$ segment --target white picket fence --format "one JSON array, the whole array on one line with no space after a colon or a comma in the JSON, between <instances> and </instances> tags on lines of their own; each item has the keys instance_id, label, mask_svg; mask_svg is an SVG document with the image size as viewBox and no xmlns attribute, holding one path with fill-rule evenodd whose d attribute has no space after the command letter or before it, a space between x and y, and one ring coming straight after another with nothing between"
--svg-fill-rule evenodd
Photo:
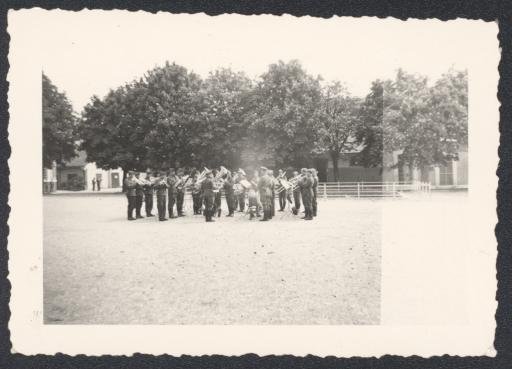
<instances>
[{"instance_id":1,"label":"white picket fence","mask_svg":"<svg viewBox=\"0 0 512 369\"><path fill-rule=\"evenodd\" d=\"M320 182L318 188L318 197L323 199L345 197L367 198L368 197L401 197L403 192L409 192L413 191L422 192L430 192L432 186L427 182L412 181L408 182Z\"/></svg>"}]
</instances>

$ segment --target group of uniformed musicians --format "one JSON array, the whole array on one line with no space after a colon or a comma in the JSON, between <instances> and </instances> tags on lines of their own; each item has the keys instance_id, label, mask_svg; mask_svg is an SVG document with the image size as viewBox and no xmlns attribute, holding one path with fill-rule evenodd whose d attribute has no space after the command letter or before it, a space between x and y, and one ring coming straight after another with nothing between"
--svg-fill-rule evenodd
<instances>
[{"instance_id":1,"label":"group of uniformed musicians","mask_svg":"<svg viewBox=\"0 0 512 369\"><path fill-rule=\"evenodd\" d=\"M184 216L184 197L187 189L191 189L194 215L204 214L206 222L215 222L212 218L221 216L221 190L226 200L228 211L227 217L233 217L236 210L243 213L248 212L251 220L258 216L261 221L270 221L275 215L275 203L276 193L279 200L279 211L285 211L287 202L291 205L292 213L298 216L302 201L304 208L304 220L312 220L317 214L317 198L318 178L316 169L303 168L300 173L294 170L292 178L287 179L284 171L280 169L275 177L272 170L262 167L248 178L243 168L233 173L222 166L218 169L211 170L206 168L201 172L194 170L189 174L185 174L185 170L171 168L167 171L147 172L142 179L139 172L129 171L124 182L124 186L128 202L128 220L143 218L141 211L144 202L146 217L152 217L153 203L154 194L156 193L158 217L160 221L166 221L167 212L170 219ZM246 200L248 200L248 207L246 211Z\"/></svg>"}]
</instances>

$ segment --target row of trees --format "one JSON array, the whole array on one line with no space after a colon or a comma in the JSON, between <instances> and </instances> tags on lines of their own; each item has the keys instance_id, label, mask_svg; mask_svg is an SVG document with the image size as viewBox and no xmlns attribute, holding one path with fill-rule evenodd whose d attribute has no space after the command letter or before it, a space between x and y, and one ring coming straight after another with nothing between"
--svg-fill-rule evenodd
<instances>
[{"instance_id":1,"label":"row of trees","mask_svg":"<svg viewBox=\"0 0 512 369\"><path fill-rule=\"evenodd\" d=\"M467 77L465 72L449 71L430 87L425 77L398 71L395 80L373 81L370 93L363 99L352 96L339 82L325 84L321 78L308 74L298 61L280 62L269 66L268 70L257 80L251 80L245 74L226 69L215 70L205 79L177 64L166 64L148 71L143 77L110 91L104 98L93 97L77 121L70 113L65 120L60 114L45 113L46 105L43 110L45 128L54 119L74 132L73 139L80 139L80 148L86 150L88 160L104 168L164 168L172 166L209 166L221 164L232 167L252 167L262 164L279 167L311 165L316 156L328 154L333 163L335 178L337 174L338 161L343 152L354 150L359 152L357 160L364 166L381 166L384 151L402 150L399 164L417 166L442 163L456 157L459 144L467 142ZM66 159L68 145L63 145L64 152L48 152L55 160ZM47 89L55 94L56 88L43 76L43 96Z\"/></svg>"}]
</instances>

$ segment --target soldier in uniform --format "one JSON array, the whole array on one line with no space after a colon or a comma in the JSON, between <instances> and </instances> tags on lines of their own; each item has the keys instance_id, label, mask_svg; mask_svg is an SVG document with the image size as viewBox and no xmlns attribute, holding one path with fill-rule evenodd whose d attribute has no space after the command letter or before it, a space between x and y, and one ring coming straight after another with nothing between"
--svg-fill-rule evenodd
<instances>
[{"instance_id":1,"label":"soldier in uniform","mask_svg":"<svg viewBox=\"0 0 512 369\"><path fill-rule=\"evenodd\" d=\"M140 173L136 172L135 176L136 188L136 219L139 219L144 218L141 214L142 205L144 200L144 183L140 178Z\"/></svg>"},{"instance_id":2,"label":"soldier in uniform","mask_svg":"<svg viewBox=\"0 0 512 369\"><path fill-rule=\"evenodd\" d=\"M237 200L239 208L239 212L244 212L245 210L245 191L243 191L238 195ZM238 183L242 180L246 179L245 173L243 170L239 169L236 183Z\"/></svg>"},{"instance_id":3,"label":"soldier in uniform","mask_svg":"<svg viewBox=\"0 0 512 369\"><path fill-rule=\"evenodd\" d=\"M202 206L201 201L201 193L200 189L197 184L198 179L199 175L197 171L195 171L193 175L192 190L193 208L195 216L196 215L201 214L201 210Z\"/></svg>"},{"instance_id":4,"label":"soldier in uniform","mask_svg":"<svg viewBox=\"0 0 512 369\"><path fill-rule=\"evenodd\" d=\"M168 219L165 217L166 213L166 197L169 185L167 179L164 175L163 171L158 173L157 174L157 178L153 182L153 186L156 190L157 206L159 221L165 221Z\"/></svg>"},{"instance_id":5,"label":"soldier in uniform","mask_svg":"<svg viewBox=\"0 0 512 369\"><path fill-rule=\"evenodd\" d=\"M233 201L233 208L235 212L238 207L238 195L236 194L234 194L232 199ZM232 174L232 178L233 184L237 184L238 182L238 174L237 172L233 172Z\"/></svg>"},{"instance_id":6,"label":"soldier in uniform","mask_svg":"<svg viewBox=\"0 0 512 369\"><path fill-rule=\"evenodd\" d=\"M271 219L271 206L272 192L272 188L274 184L267 172L268 169L264 167L261 167L261 176L258 182L258 188L263 208L263 218L259 221L267 221Z\"/></svg>"},{"instance_id":7,"label":"soldier in uniform","mask_svg":"<svg viewBox=\"0 0 512 369\"><path fill-rule=\"evenodd\" d=\"M302 199L304 204L305 212L305 216L301 219L308 220L313 220L313 210L312 206L313 194L313 188L314 182L311 171L307 169L306 175L301 181L302 195Z\"/></svg>"},{"instance_id":8,"label":"soldier in uniform","mask_svg":"<svg viewBox=\"0 0 512 369\"><path fill-rule=\"evenodd\" d=\"M212 218L213 214L213 207L214 199L215 195L213 191L214 187L213 180L213 175L211 171L206 172L206 179L202 182L201 187L202 194L204 201L205 208L203 213L205 217L206 222L215 222Z\"/></svg>"},{"instance_id":9,"label":"soldier in uniform","mask_svg":"<svg viewBox=\"0 0 512 369\"><path fill-rule=\"evenodd\" d=\"M286 206L287 191L288 190L284 189L282 189L278 196L279 200L279 208L280 206L279 212L283 212ZM278 186L279 184L279 179L283 179L286 180L286 176L285 172L281 169L279 169L277 179L276 178Z\"/></svg>"},{"instance_id":10,"label":"soldier in uniform","mask_svg":"<svg viewBox=\"0 0 512 369\"><path fill-rule=\"evenodd\" d=\"M176 186L177 183L179 179L178 178L175 173L175 172L174 168L170 168L169 171L167 179L168 189L168 208L169 218L171 219L176 218L173 213L173 209L176 202L177 195Z\"/></svg>"},{"instance_id":11,"label":"soldier in uniform","mask_svg":"<svg viewBox=\"0 0 512 369\"><path fill-rule=\"evenodd\" d=\"M270 202L271 209L270 218L271 220L274 215L275 217L275 189L277 185L277 181L275 177L274 176L273 170L268 170L268 176L269 176L272 183L271 190L272 195L271 198L271 204Z\"/></svg>"},{"instance_id":12,"label":"soldier in uniform","mask_svg":"<svg viewBox=\"0 0 512 369\"><path fill-rule=\"evenodd\" d=\"M263 210L263 206L262 206L260 194L258 188L259 178L259 173L256 169L253 174L253 178L251 179L251 183L255 189L256 193L256 203L257 201L256 210L256 216L259 217L262 215L260 214Z\"/></svg>"},{"instance_id":13,"label":"soldier in uniform","mask_svg":"<svg viewBox=\"0 0 512 369\"><path fill-rule=\"evenodd\" d=\"M234 191L234 180L230 172L229 171L224 182L224 190L228 211L227 217L233 217L235 208L234 205L234 200L235 196Z\"/></svg>"},{"instance_id":14,"label":"soldier in uniform","mask_svg":"<svg viewBox=\"0 0 512 369\"><path fill-rule=\"evenodd\" d=\"M183 210L184 201L185 189L185 183L186 179L184 175L184 170L181 168L179 168L178 171L179 184L176 188L176 205L177 209L178 217L182 217L186 215L184 213Z\"/></svg>"},{"instance_id":15,"label":"soldier in uniform","mask_svg":"<svg viewBox=\"0 0 512 369\"><path fill-rule=\"evenodd\" d=\"M213 216L221 217L221 211L222 213L221 204L221 200L222 196L221 189L223 186L220 186L221 188L217 188L216 186L216 182L220 180L220 179L214 180L214 199L213 212ZM212 174L215 178L219 172L220 171L214 170Z\"/></svg>"},{"instance_id":16,"label":"soldier in uniform","mask_svg":"<svg viewBox=\"0 0 512 369\"><path fill-rule=\"evenodd\" d=\"M154 196L153 180L151 171L147 171L144 186L144 197L145 205L146 217L153 217L152 211L153 207L153 194Z\"/></svg>"},{"instance_id":17,"label":"soldier in uniform","mask_svg":"<svg viewBox=\"0 0 512 369\"><path fill-rule=\"evenodd\" d=\"M133 212L136 206L136 187L137 183L134 179L134 173L133 171L129 171L127 176L124 181L124 185L128 202L128 206L127 210L128 220L136 220L133 216Z\"/></svg>"},{"instance_id":18,"label":"soldier in uniform","mask_svg":"<svg viewBox=\"0 0 512 369\"><path fill-rule=\"evenodd\" d=\"M318 187L319 181L316 169L311 167L310 171L312 172L312 177L314 182L313 186L313 190L312 209L312 216L315 217L317 216L317 205Z\"/></svg>"},{"instance_id":19,"label":"soldier in uniform","mask_svg":"<svg viewBox=\"0 0 512 369\"><path fill-rule=\"evenodd\" d=\"M294 212L295 216L299 212L301 205L301 188L299 184L297 184L294 189L293 191L294 207ZM293 177L295 177L299 176L298 170L293 172Z\"/></svg>"}]
</instances>

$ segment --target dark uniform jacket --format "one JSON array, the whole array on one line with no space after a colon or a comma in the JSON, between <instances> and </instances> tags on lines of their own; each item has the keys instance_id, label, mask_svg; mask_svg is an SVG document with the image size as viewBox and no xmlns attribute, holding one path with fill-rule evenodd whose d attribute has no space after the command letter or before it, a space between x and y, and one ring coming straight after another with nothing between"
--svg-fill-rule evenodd
<instances>
[{"instance_id":1,"label":"dark uniform jacket","mask_svg":"<svg viewBox=\"0 0 512 369\"><path fill-rule=\"evenodd\" d=\"M145 183L143 187L144 193L147 195L153 195L154 189L153 190L153 185L150 179L148 178L146 178L145 181Z\"/></svg>"},{"instance_id":2,"label":"dark uniform jacket","mask_svg":"<svg viewBox=\"0 0 512 369\"><path fill-rule=\"evenodd\" d=\"M168 189L169 195L177 193L176 192L176 185L179 179L176 175L172 175L174 176L169 176L167 180L168 185Z\"/></svg>"},{"instance_id":3,"label":"dark uniform jacket","mask_svg":"<svg viewBox=\"0 0 512 369\"><path fill-rule=\"evenodd\" d=\"M213 192L214 188L213 180L209 178L206 178L201 184L201 189L204 197L213 199L215 197L215 193Z\"/></svg>"},{"instance_id":4,"label":"dark uniform jacket","mask_svg":"<svg viewBox=\"0 0 512 369\"><path fill-rule=\"evenodd\" d=\"M144 186L145 185L141 184L143 182L139 179L136 179L142 182L141 183L136 183L136 196L144 196Z\"/></svg>"},{"instance_id":5,"label":"dark uniform jacket","mask_svg":"<svg viewBox=\"0 0 512 369\"><path fill-rule=\"evenodd\" d=\"M315 176L313 178L313 194L315 198L317 197L318 189L318 178L319 177Z\"/></svg>"},{"instance_id":6,"label":"dark uniform jacket","mask_svg":"<svg viewBox=\"0 0 512 369\"><path fill-rule=\"evenodd\" d=\"M134 179L126 178L124 182L124 184L126 191L126 196L136 196L136 190L137 184L135 180Z\"/></svg>"},{"instance_id":7,"label":"dark uniform jacket","mask_svg":"<svg viewBox=\"0 0 512 369\"><path fill-rule=\"evenodd\" d=\"M153 186L156 190L156 195L159 196L165 196L167 191L168 185L166 180L164 179L156 179L154 182Z\"/></svg>"},{"instance_id":8,"label":"dark uniform jacket","mask_svg":"<svg viewBox=\"0 0 512 369\"><path fill-rule=\"evenodd\" d=\"M225 179L224 184L224 189L226 194L230 194L230 195L234 194L234 187L233 187L235 183L232 177L229 177Z\"/></svg>"},{"instance_id":9,"label":"dark uniform jacket","mask_svg":"<svg viewBox=\"0 0 512 369\"><path fill-rule=\"evenodd\" d=\"M274 183L270 176L266 175L265 175L261 177L260 178L258 182L258 188L260 195L263 199L264 196L272 197L272 191L274 184Z\"/></svg>"},{"instance_id":10,"label":"dark uniform jacket","mask_svg":"<svg viewBox=\"0 0 512 369\"><path fill-rule=\"evenodd\" d=\"M308 178L306 177L301 181L301 185L303 200L306 201L311 201L312 198L314 194L313 191L314 181L312 178Z\"/></svg>"}]
</instances>

